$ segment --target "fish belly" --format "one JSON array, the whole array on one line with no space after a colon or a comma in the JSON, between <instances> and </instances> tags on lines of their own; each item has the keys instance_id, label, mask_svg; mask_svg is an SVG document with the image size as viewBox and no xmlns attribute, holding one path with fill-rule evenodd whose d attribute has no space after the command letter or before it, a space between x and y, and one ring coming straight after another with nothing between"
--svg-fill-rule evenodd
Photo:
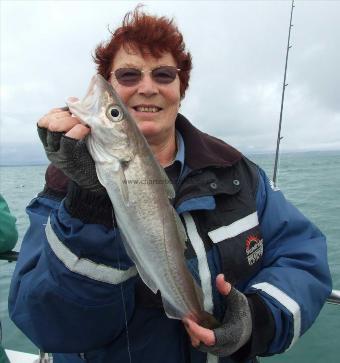
<instances>
[{"instance_id":1,"label":"fish belly","mask_svg":"<svg viewBox=\"0 0 340 363\"><path fill-rule=\"evenodd\" d=\"M113 172L114 168L97 171L100 180L106 188L114 208L115 217L128 255L133 260L144 283L155 293L160 290L165 310L169 317L180 319L192 312L198 313L200 309L200 303L197 298L193 279L185 264L184 253L184 241L180 241L175 221L173 208L167 197L161 180L162 176L151 172L146 173L139 167L134 168L130 166L129 170L125 170L123 181L121 173Z\"/></svg>"}]
</instances>

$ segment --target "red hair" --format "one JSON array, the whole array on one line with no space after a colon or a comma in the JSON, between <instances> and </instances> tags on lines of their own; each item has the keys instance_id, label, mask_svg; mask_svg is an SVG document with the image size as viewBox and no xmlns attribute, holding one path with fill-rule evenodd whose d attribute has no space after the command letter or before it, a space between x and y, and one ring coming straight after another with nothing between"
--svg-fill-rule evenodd
<instances>
[{"instance_id":1,"label":"red hair","mask_svg":"<svg viewBox=\"0 0 340 363\"><path fill-rule=\"evenodd\" d=\"M95 50L94 60L97 65L97 71L107 80L109 79L111 70L112 62L116 54L121 47L131 47L139 50L142 55L150 54L156 58L160 58L164 52L170 52L174 58L180 71L179 73L181 98L184 98L185 92L188 86L192 64L190 53L185 51L185 46L182 35L174 24L173 19L148 15L139 11L140 6L137 6L135 10L127 13L124 17L122 25L113 32L110 40L106 43L102 43L97 46Z\"/></svg>"}]
</instances>

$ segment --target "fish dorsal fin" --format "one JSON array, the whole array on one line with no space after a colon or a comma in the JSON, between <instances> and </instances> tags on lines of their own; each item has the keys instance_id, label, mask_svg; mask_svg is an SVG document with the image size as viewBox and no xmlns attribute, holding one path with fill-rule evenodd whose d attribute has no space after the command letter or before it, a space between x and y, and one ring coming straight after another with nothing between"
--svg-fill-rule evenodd
<instances>
[{"instance_id":1,"label":"fish dorsal fin","mask_svg":"<svg viewBox=\"0 0 340 363\"><path fill-rule=\"evenodd\" d=\"M153 154L151 155L148 160L156 169L158 169L159 174L159 178L161 182L164 187L166 194L170 200L175 198L176 195L175 190L171 182L164 169L156 159Z\"/></svg>"},{"instance_id":2,"label":"fish dorsal fin","mask_svg":"<svg viewBox=\"0 0 340 363\"><path fill-rule=\"evenodd\" d=\"M158 164L161 176L161 180L164 181L164 185L166 192L167 195L169 199L174 199L176 195L175 190L170 180L162 166L157 162L157 164Z\"/></svg>"},{"instance_id":3,"label":"fish dorsal fin","mask_svg":"<svg viewBox=\"0 0 340 363\"><path fill-rule=\"evenodd\" d=\"M142 155L146 158L145 160L150 166L155 168L159 174L159 178L164 187L166 194L170 200L175 198L176 195L175 190L170 180L162 166L156 158L151 149L150 146L144 136L144 135L139 132L137 133L140 134L138 146L138 154ZM138 126L134 126L137 128L138 130Z\"/></svg>"},{"instance_id":4,"label":"fish dorsal fin","mask_svg":"<svg viewBox=\"0 0 340 363\"><path fill-rule=\"evenodd\" d=\"M172 207L171 206L172 210L176 224L179 236L179 238L182 243L184 250L187 248L186 244L187 236L186 231L182 222L174 207Z\"/></svg>"},{"instance_id":5,"label":"fish dorsal fin","mask_svg":"<svg viewBox=\"0 0 340 363\"><path fill-rule=\"evenodd\" d=\"M172 200L175 198L176 194L174 188L171 183L171 182L166 184L166 191L169 199Z\"/></svg>"}]
</instances>

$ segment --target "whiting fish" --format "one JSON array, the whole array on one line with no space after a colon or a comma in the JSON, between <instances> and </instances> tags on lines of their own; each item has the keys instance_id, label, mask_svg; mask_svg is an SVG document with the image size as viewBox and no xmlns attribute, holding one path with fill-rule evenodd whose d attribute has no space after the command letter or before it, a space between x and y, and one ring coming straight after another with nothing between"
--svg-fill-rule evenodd
<instances>
[{"instance_id":1,"label":"whiting fish","mask_svg":"<svg viewBox=\"0 0 340 363\"><path fill-rule=\"evenodd\" d=\"M66 102L71 112L92 129L86 141L89 152L94 160L99 181L105 187L113 205L115 216L127 253L134 262L143 281L155 294L160 289L165 311L168 317L180 319L189 316L206 326L213 325L213 316L203 311L203 296L201 288L197 285L186 265L184 254L186 246L186 232L178 215L169 201L176 196L172 185L163 169L155 158L144 136L111 85L101 75L95 75L92 79L87 93L82 101L70 99Z\"/></svg>"}]
</instances>

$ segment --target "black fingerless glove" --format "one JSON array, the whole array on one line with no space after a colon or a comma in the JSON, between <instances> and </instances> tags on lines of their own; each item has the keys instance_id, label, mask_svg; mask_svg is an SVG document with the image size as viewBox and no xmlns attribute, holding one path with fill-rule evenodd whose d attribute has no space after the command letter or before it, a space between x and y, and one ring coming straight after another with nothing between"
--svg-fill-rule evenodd
<instances>
[{"instance_id":1,"label":"black fingerless glove","mask_svg":"<svg viewBox=\"0 0 340 363\"><path fill-rule=\"evenodd\" d=\"M50 161L67 176L81 187L94 192L104 192L105 188L100 183L97 177L94 161L88 151L84 140L77 140L66 136L61 132L52 132L44 128L37 126L38 134L43 145L47 156Z\"/></svg>"},{"instance_id":2,"label":"black fingerless glove","mask_svg":"<svg viewBox=\"0 0 340 363\"><path fill-rule=\"evenodd\" d=\"M226 311L221 326L213 330L215 335L216 341L215 345L211 346L207 346L201 343L198 348L199 350L223 357L229 356L235 352L247 343L252 333L252 320L251 311L246 296L233 287L230 292L226 297L224 297L226 307Z\"/></svg>"},{"instance_id":3,"label":"black fingerless glove","mask_svg":"<svg viewBox=\"0 0 340 363\"><path fill-rule=\"evenodd\" d=\"M246 296L233 287L230 294L224 298L226 306L226 311L221 326L214 330L216 341L215 346L208 346L201 344L197 349L219 356L229 356L234 362L245 362L259 355L263 355L267 350L270 343L275 335L275 325L274 318L269 308L260 296L254 293Z\"/></svg>"}]
</instances>

